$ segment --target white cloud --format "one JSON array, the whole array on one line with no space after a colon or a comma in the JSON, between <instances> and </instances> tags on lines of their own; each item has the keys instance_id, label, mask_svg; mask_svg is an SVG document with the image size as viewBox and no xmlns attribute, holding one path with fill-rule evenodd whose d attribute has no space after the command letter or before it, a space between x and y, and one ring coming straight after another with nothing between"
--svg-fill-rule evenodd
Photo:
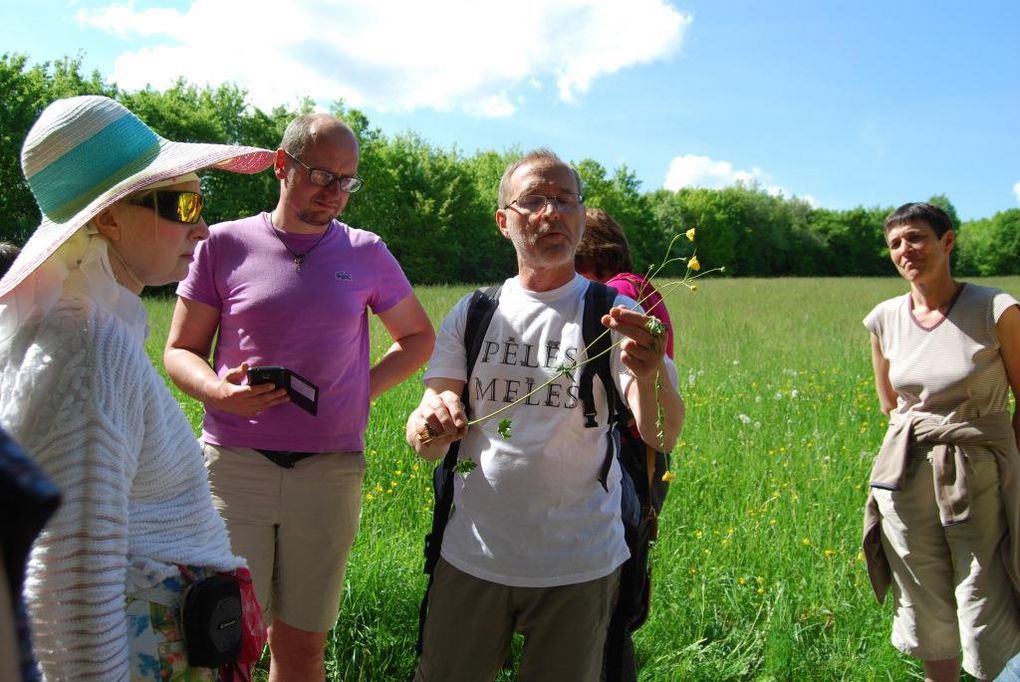
<instances>
[{"instance_id":1,"label":"white cloud","mask_svg":"<svg viewBox=\"0 0 1020 682\"><path fill-rule=\"evenodd\" d=\"M784 192L782 188L772 182L770 176L760 169L753 167L750 171L737 169L728 161L714 160L706 156L689 154L675 157L671 161L664 184L665 188L674 191L684 187L697 187L717 189L737 184L758 185L770 194L777 195Z\"/></svg>"},{"instance_id":2,"label":"white cloud","mask_svg":"<svg viewBox=\"0 0 1020 682\"><path fill-rule=\"evenodd\" d=\"M1019 181L1013 185L1013 191L1018 203L1020 203L1020 181Z\"/></svg>"},{"instance_id":3,"label":"white cloud","mask_svg":"<svg viewBox=\"0 0 1020 682\"><path fill-rule=\"evenodd\" d=\"M544 82L552 83L561 101L570 102L585 94L594 80L622 69L670 57L678 51L693 17L675 10L667 0L559 0L521 0L511 5L483 0L433 0L429 2L367 2L363 0L293 0L285 4L261 0L240 3L221 0L194 0L186 10L159 8L136 10L132 1L77 13L79 23L128 39L144 38L147 46L120 55L111 78L123 88L166 87L182 76L196 84L233 82L249 90L251 101L261 107L292 103L305 96L326 103L342 98L352 106L381 110L460 109L479 116L512 116L524 90L535 97Z\"/></svg>"},{"instance_id":4,"label":"white cloud","mask_svg":"<svg viewBox=\"0 0 1020 682\"><path fill-rule=\"evenodd\" d=\"M684 187L696 187L712 189L719 189L734 185L756 186L773 196L793 196L790 192L775 182L771 175L756 166L749 170L735 169L732 163L722 160L714 160L707 156L690 154L674 157L671 162L662 187L674 191ZM816 209L819 204L817 199L808 193L798 197Z\"/></svg>"}]
</instances>

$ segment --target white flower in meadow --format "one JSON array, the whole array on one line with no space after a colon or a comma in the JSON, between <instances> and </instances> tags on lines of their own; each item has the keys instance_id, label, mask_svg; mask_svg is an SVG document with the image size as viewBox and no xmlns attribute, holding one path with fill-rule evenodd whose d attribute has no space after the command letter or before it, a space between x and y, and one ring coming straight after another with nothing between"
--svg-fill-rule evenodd
<instances>
[{"instance_id":1,"label":"white flower in meadow","mask_svg":"<svg viewBox=\"0 0 1020 682\"><path fill-rule=\"evenodd\" d=\"M738 415L738 419L743 423L741 424L747 425L751 424L752 420L751 419L748 415L742 413Z\"/></svg>"},{"instance_id":2,"label":"white flower in meadow","mask_svg":"<svg viewBox=\"0 0 1020 682\"><path fill-rule=\"evenodd\" d=\"M755 421L753 425L755 429L760 429L761 427L761 422L759 421Z\"/></svg>"},{"instance_id":3,"label":"white flower in meadow","mask_svg":"<svg viewBox=\"0 0 1020 682\"><path fill-rule=\"evenodd\" d=\"M759 395L755 397L755 402L757 403L761 403L762 401L762 396Z\"/></svg>"},{"instance_id":4,"label":"white flower in meadow","mask_svg":"<svg viewBox=\"0 0 1020 682\"><path fill-rule=\"evenodd\" d=\"M739 365L739 360L733 360L732 363L734 365Z\"/></svg>"},{"instance_id":5,"label":"white flower in meadow","mask_svg":"<svg viewBox=\"0 0 1020 682\"><path fill-rule=\"evenodd\" d=\"M774 395L774 399L777 401L781 400L783 398L783 394L781 391L777 391Z\"/></svg>"},{"instance_id":6,"label":"white flower in meadow","mask_svg":"<svg viewBox=\"0 0 1020 682\"><path fill-rule=\"evenodd\" d=\"M687 379L688 385L693 386L698 378L698 373L693 370L689 372Z\"/></svg>"},{"instance_id":7,"label":"white flower in meadow","mask_svg":"<svg viewBox=\"0 0 1020 682\"><path fill-rule=\"evenodd\" d=\"M794 399L798 398L799 394L799 390L793 388L790 392L790 396Z\"/></svg>"}]
</instances>

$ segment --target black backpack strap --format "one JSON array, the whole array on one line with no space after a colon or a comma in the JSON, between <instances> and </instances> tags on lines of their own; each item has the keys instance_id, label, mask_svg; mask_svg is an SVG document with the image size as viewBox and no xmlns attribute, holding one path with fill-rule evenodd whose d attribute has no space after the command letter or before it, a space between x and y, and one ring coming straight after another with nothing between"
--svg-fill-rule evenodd
<instances>
[{"instance_id":1,"label":"black backpack strap","mask_svg":"<svg viewBox=\"0 0 1020 682\"><path fill-rule=\"evenodd\" d=\"M589 348L588 357L596 358L582 367L579 382L579 397L583 407L586 428L598 427L597 412L593 394L593 379L597 375L602 383L607 397L608 411L606 423L611 425L621 403L612 376L609 350L612 344L611 334L602 334L607 330L601 322L602 315L608 314L618 294L617 290L597 282L591 282L585 292L584 309L582 319L582 333L585 346ZM612 431L607 439L607 449L599 475L599 481L604 489L608 490L607 479L617 447L616 434Z\"/></svg>"},{"instance_id":2,"label":"black backpack strap","mask_svg":"<svg viewBox=\"0 0 1020 682\"><path fill-rule=\"evenodd\" d=\"M608 313L617 295L617 290L597 282L590 282L585 294L582 321L583 342L588 349L587 356L597 358L582 367L579 382L579 397L584 410L586 428L598 427L597 410L593 395L593 379L597 374L603 382L608 397L615 393L615 385L611 380L610 359L608 351L612 343L610 334L603 334L606 330L601 321L602 316ZM614 400L609 400L611 411Z\"/></svg>"},{"instance_id":3,"label":"black backpack strap","mask_svg":"<svg viewBox=\"0 0 1020 682\"><path fill-rule=\"evenodd\" d=\"M422 650L424 625L427 613L429 592L432 584L434 569L439 559L446 526L452 509L455 468L459 454L460 441L455 441L451 445L442 462L433 472L434 507L431 528L425 539L424 553L425 557L424 572L430 576L419 610L419 632L416 650L420 656ZM492 317L497 307L502 285L477 290L473 293L468 307L464 337L466 356L466 368L465 383L461 397L466 412L470 418L469 391L471 374Z\"/></svg>"}]
</instances>

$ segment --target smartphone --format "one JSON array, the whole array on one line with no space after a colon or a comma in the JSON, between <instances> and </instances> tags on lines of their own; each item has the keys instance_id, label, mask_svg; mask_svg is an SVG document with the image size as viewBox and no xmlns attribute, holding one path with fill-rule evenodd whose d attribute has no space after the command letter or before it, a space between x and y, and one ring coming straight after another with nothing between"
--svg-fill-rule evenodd
<instances>
[{"instance_id":1,"label":"smartphone","mask_svg":"<svg viewBox=\"0 0 1020 682\"><path fill-rule=\"evenodd\" d=\"M287 368L279 366L257 366L248 368L247 376L249 385L272 383L275 389L285 389L292 403L313 415L317 415L318 395L318 387L308 380Z\"/></svg>"},{"instance_id":2,"label":"smartphone","mask_svg":"<svg viewBox=\"0 0 1020 682\"><path fill-rule=\"evenodd\" d=\"M289 372L286 368L278 366L257 366L248 368L247 377L248 385L256 385L272 383L276 389L289 389L289 383L288 378Z\"/></svg>"}]
</instances>

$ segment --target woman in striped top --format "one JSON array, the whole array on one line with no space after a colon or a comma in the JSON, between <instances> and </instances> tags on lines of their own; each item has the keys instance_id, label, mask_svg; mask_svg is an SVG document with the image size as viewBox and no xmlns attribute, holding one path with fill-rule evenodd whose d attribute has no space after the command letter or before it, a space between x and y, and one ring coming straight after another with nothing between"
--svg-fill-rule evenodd
<instances>
[{"instance_id":1,"label":"woman in striped top","mask_svg":"<svg viewBox=\"0 0 1020 682\"><path fill-rule=\"evenodd\" d=\"M911 289L908 294L878 304L863 321L871 333L872 358L879 403L891 422L872 470L865 524L865 553L875 594L881 602L891 584L894 598L893 646L922 660L927 680L957 680L961 666L977 679L993 679L1020 648L1018 533L1020 529L1019 457L1017 451L1020 418L1009 415L1009 394L1020 392L1020 309L1015 298L999 290L954 280L949 268L956 235L945 211L928 203L910 203L899 208L885 220L885 235L892 261Z\"/></svg>"},{"instance_id":2,"label":"woman in striped top","mask_svg":"<svg viewBox=\"0 0 1020 682\"><path fill-rule=\"evenodd\" d=\"M64 501L34 545L29 562L26 592L36 653L46 680L108 680L213 679L214 670L189 668L180 635L179 610L183 565L191 577L242 568L245 561L231 552L224 523L213 508L199 446L185 417L146 355L147 318L139 295L144 287L179 280L186 274L196 243L207 236L197 170L212 166L236 172L254 173L271 165L273 153L251 147L176 143L161 138L124 107L105 96L60 99L46 108L29 133L22 151L22 167L43 219L0 283L0 420L60 489Z\"/></svg>"}]
</instances>

